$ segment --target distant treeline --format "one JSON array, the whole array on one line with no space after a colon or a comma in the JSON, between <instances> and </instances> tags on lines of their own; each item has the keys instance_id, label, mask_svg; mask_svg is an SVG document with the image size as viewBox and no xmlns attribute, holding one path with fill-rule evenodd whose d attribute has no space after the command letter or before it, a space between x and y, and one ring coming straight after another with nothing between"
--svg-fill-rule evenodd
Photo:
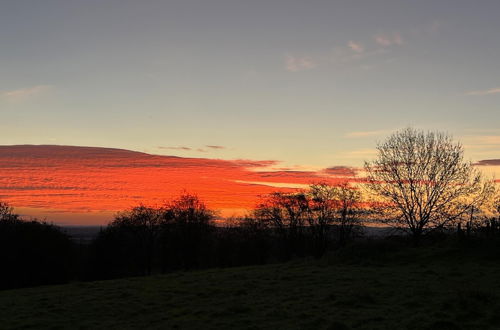
<instances>
[{"instance_id":1,"label":"distant treeline","mask_svg":"<svg viewBox=\"0 0 500 330\"><path fill-rule=\"evenodd\" d=\"M182 269L193 269L258 264L288 260L296 256L311 256L320 257L330 250L344 246L356 237L363 221L378 222L406 232L414 245L419 245L425 236L453 232L460 238L473 236L496 237L499 231L500 196L493 180L486 180L474 164L465 161L462 144L453 142L451 136L437 132L426 132L407 128L393 134L377 146L378 156L374 161L365 163L363 183L368 196L361 197L361 188L346 182L331 186L325 183L313 184L308 190L291 193L276 192L265 197L247 217L230 221L223 227L213 225L216 214L194 195L185 194L159 207L140 205L116 215L114 220L89 244L76 244L57 227L43 222L21 220L6 203L0 203L0 255L2 262L0 288L7 288L63 282L75 279L82 280L108 279L125 276L146 275Z\"/></svg>"},{"instance_id":2,"label":"distant treeline","mask_svg":"<svg viewBox=\"0 0 500 330\"><path fill-rule=\"evenodd\" d=\"M177 270L187 270L214 267L226 267L283 261L298 256L321 256L330 248L344 244L354 237L359 228L356 199L359 195L353 190L346 194L348 186L333 187L325 185L314 185L309 193L304 192L289 194L277 192L266 197L248 217L229 219L222 225L215 225L216 213L210 209L195 195L185 194L159 207L140 205L119 213L109 225L101 230L90 243L75 242L60 227L41 221L26 221L21 219L7 203L0 203L0 252L3 262L0 283L1 289L66 282L72 280L92 280L162 273Z\"/></svg>"},{"instance_id":3,"label":"distant treeline","mask_svg":"<svg viewBox=\"0 0 500 330\"><path fill-rule=\"evenodd\" d=\"M360 207L359 194L348 185L332 186L320 184L311 186L307 192L291 193L274 193L263 199L248 217L230 219L222 225L215 225L216 213L210 209L195 195L185 194L160 207L138 206L117 214L112 222L100 231L96 238L89 243L79 243L73 240L59 227L40 221L26 221L21 219L7 203L0 203L0 253L3 268L0 277L0 288L4 289L47 284L63 283L74 280L83 281L155 274L173 271L273 263L297 257L310 256L320 257L327 252L344 246L360 235L362 220L369 216L366 207ZM488 237L498 237L500 232L499 221L493 218L478 226L458 226L452 234L459 237L475 236Z\"/></svg>"}]
</instances>

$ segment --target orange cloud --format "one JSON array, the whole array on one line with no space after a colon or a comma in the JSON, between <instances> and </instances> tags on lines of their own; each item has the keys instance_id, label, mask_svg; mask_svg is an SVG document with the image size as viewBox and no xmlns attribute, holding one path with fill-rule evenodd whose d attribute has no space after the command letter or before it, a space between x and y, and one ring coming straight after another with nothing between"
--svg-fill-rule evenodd
<instances>
[{"instance_id":1,"label":"orange cloud","mask_svg":"<svg viewBox=\"0 0 500 330\"><path fill-rule=\"evenodd\" d=\"M221 210L224 215L237 210L251 209L255 204L257 197L279 189L288 190L322 180L332 183L342 181L344 176L352 177L354 173L345 168L332 168L320 171L289 171L285 170L271 171L268 167L276 165L277 161L231 160L162 156L118 149L62 146L25 146L0 146L0 165L2 172L0 179L0 198L19 208L54 210L67 213L70 220L71 213L102 212L116 211L128 208L141 202L148 204L159 204L177 195L184 190L197 194L212 208Z\"/></svg>"}]
</instances>

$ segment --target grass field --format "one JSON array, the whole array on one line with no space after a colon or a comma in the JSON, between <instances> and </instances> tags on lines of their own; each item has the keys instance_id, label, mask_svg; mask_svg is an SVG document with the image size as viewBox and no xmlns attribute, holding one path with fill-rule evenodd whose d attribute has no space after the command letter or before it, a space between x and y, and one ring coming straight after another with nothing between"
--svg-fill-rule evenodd
<instances>
[{"instance_id":1,"label":"grass field","mask_svg":"<svg viewBox=\"0 0 500 330\"><path fill-rule=\"evenodd\" d=\"M95 328L120 329L132 328L215 329L467 329L500 329L500 264L497 251L488 250L486 257L483 249L437 247L395 249L381 245L366 245L351 248L319 260L305 259L282 264L176 273L154 276L31 288L0 292L0 329L27 328L33 329L54 328L90 329Z\"/></svg>"}]
</instances>

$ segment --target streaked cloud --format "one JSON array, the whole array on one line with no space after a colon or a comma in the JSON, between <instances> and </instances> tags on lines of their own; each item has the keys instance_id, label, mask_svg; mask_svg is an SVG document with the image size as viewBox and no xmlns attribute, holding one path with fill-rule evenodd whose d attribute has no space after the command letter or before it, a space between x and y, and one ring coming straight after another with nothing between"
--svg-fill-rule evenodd
<instances>
[{"instance_id":1,"label":"streaked cloud","mask_svg":"<svg viewBox=\"0 0 500 330\"><path fill-rule=\"evenodd\" d=\"M324 170L272 170L279 162L275 160L230 160L156 155L120 149L45 145L43 146L23 145L21 146L0 146L0 167L2 171L0 178L0 196L15 207L28 208L66 212L97 212L121 210L142 202L149 204L159 204L185 190L197 194L206 201L209 206L222 211L232 209L248 210L254 206L258 196L272 192L278 188L285 189L304 186L317 181L325 181L332 184L338 183L352 172L341 167ZM68 214L67 218L70 223L72 219Z\"/></svg>"},{"instance_id":2,"label":"streaked cloud","mask_svg":"<svg viewBox=\"0 0 500 330\"><path fill-rule=\"evenodd\" d=\"M498 88L493 88L485 90L479 90L466 92L465 95L480 96L484 95L499 94L500 92L500 87Z\"/></svg>"},{"instance_id":3,"label":"streaked cloud","mask_svg":"<svg viewBox=\"0 0 500 330\"><path fill-rule=\"evenodd\" d=\"M157 149L164 150L188 151L204 152L203 153L208 152L207 148L213 150L219 150L226 149L226 147L218 145L206 145L205 148L194 148L186 146L158 146Z\"/></svg>"},{"instance_id":4,"label":"streaked cloud","mask_svg":"<svg viewBox=\"0 0 500 330\"><path fill-rule=\"evenodd\" d=\"M226 147L218 145L206 145L207 148L219 150L224 149L226 149Z\"/></svg>"},{"instance_id":5,"label":"streaked cloud","mask_svg":"<svg viewBox=\"0 0 500 330\"><path fill-rule=\"evenodd\" d=\"M493 164L485 164L493 159L498 159L499 152L500 146L500 135L496 134L489 134L487 135L463 135L460 139L463 145L465 151L468 156L475 160L480 160L476 163L485 167ZM486 130L485 128L484 132L495 133L498 131L496 130ZM500 170L495 170L498 174L500 174Z\"/></svg>"},{"instance_id":6,"label":"streaked cloud","mask_svg":"<svg viewBox=\"0 0 500 330\"><path fill-rule=\"evenodd\" d=\"M285 69L290 72L297 72L301 71L308 70L315 68L317 65L310 57L306 56L299 57L291 55L286 55L285 60Z\"/></svg>"},{"instance_id":7,"label":"streaked cloud","mask_svg":"<svg viewBox=\"0 0 500 330\"><path fill-rule=\"evenodd\" d=\"M38 85L35 86L0 92L0 99L3 99L11 101L20 101L39 95L44 94L54 88L50 85Z\"/></svg>"},{"instance_id":8,"label":"streaked cloud","mask_svg":"<svg viewBox=\"0 0 500 330\"><path fill-rule=\"evenodd\" d=\"M322 170L329 175L344 177L353 177L357 175L358 169L354 168L355 167L339 166L333 166Z\"/></svg>"},{"instance_id":9,"label":"streaked cloud","mask_svg":"<svg viewBox=\"0 0 500 330\"><path fill-rule=\"evenodd\" d=\"M483 166L500 166L500 159L487 159L485 160L481 160L475 163L474 164L474 165Z\"/></svg>"},{"instance_id":10,"label":"streaked cloud","mask_svg":"<svg viewBox=\"0 0 500 330\"><path fill-rule=\"evenodd\" d=\"M159 146L156 148L163 150L175 150L188 151L192 150L192 148L184 146Z\"/></svg>"}]
</instances>

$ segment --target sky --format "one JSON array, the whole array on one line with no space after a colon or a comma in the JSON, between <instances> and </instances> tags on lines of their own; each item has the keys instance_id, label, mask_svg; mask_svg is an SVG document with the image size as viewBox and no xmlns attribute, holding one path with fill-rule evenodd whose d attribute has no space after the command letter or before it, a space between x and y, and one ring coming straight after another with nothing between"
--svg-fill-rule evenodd
<instances>
[{"instance_id":1,"label":"sky","mask_svg":"<svg viewBox=\"0 0 500 330\"><path fill-rule=\"evenodd\" d=\"M464 144L467 157L474 162L500 158L500 36L500 1L410 1L313 1L274 0L258 1L181 0L177 1L79 0L0 0L0 145L39 144L118 148L152 154L206 159L272 161L284 168L302 171L318 171L337 166L358 167L373 157L376 144L392 132L408 126L448 132ZM492 172L500 173L500 166L488 164Z\"/></svg>"}]
</instances>

